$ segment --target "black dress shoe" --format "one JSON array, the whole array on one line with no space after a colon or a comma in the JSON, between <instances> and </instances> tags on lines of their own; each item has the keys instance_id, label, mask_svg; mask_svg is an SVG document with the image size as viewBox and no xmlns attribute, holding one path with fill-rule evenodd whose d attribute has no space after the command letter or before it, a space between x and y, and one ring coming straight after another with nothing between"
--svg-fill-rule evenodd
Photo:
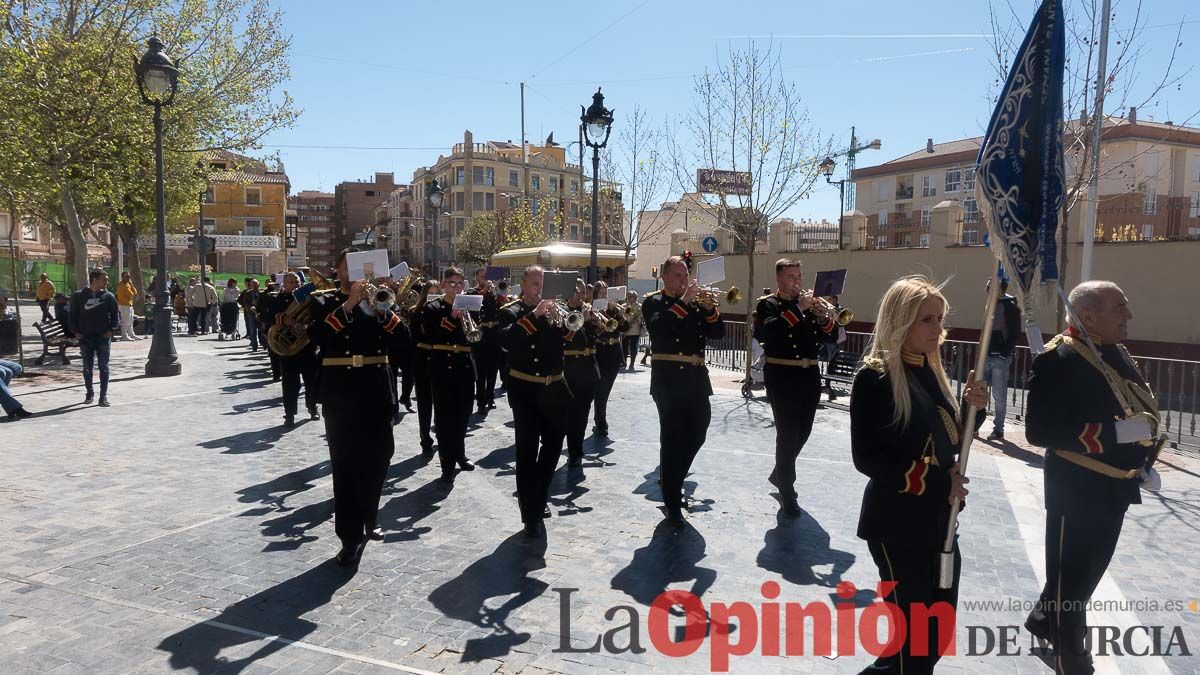
<instances>
[{"instance_id":1,"label":"black dress shoe","mask_svg":"<svg viewBox=\"0 0 1200 675\"><path fill-rule=\"evenodd\" d=\"M597 425L593 427L593 435L601 437L608 437L608 429L607 425L601 426L602 425Z\"/></svg>"},{"instance_id":2,"label":"black dress shoe","mask_svg":"<svg viewBox=\"0 0 1200 675\"><path fill-rule=\"evenodd\" d=\"M90 394L87 394L84 399L83 404L92 404L94 400L94 395Z\"/></svg>"},{"instance_id":3,"label":"black dress shoe","mask_svg":"<svg viewBox=\"0 0 1200 675\"><path fill-rule=\"evenodd\" d=\"M448 471L443 471L440 476L439 480L447 484L453 484L456 474L454 470Z\"/></svg>"},{"instance_id":4,"label":"black dress shoe","mask_svg":"<svg viewBox=\"0 0 1200 675\"><path fill-rule=\"evenodd\" d=\"M340 566L345 567L351 566L357 564L360 560L367 541L364 540L354 547L349 547L343 546L335 558L336 563Z\"/></svg>"},{"instance_id":5,"label":"black dress shoe","mask_svg":"<svg viewBox=\"0 0 1200 675\"><path fill-rule=\"evenodd\" d=\"M1051 643L1051 637L1049 620L1045 618L1039 618L1035 616L1036 611L1029 615L1024 623L1024 627L1030 634L1046 643Z\"/></svg>"},{"instance_id":6,"label":"black dress shoe","mask_svg":"<svg viewBox=\"0 0 1200 675\"><path fill-rule=\"evenodd\" d=\"M101 396L98 405L101 407L110 407L110 404L106 396Z\"/></svg>"},{"instance_id":7,"label":"black dress shoe","mask_svg":"<svg viewBox=\"0 0 1200 675\"><path fill-rule=\"evenodd\" d=\"M435 453L435 448L431 445L421 445L421 454L424 458L428 459L433 457Z\"/></svg>"},{"instance_id":8,"label":"black dress shoe","mask_svg":"<svg viewBox=\"0 0 1200 675\"><path fill-rule=\"evenodd\" d=\"M411 401L401 401L401 405L405 408L406 412L411 413L415 412L411 404Z\"/></svg>"},{"instance_id":9,"label":"black dress shoe","mask_svg":"<svg viewBox=\"0 0 1200 675\"><path fill-rule=\"evenodd\" d=\"M469 460L465 458L458 460L458 464L459 468L463 471L472 471L475 469L475 465Z\"/></svg>"},{"instance_id":10,"label":"black dress shoe","mask_svg":"<svg viewBox=\"0 0 1200 675\"><path fill-rule=\"evenodd\" d=\"M540 522L529 522L524 524L523 529L524 535L529 538L537 538L541 537L544 531Z\"/></svg>"},{"instance_id":11,"label":"black dress shoe","mask_svg":"<svg viewBox=\"0 0 1200 675\"><path fill-rule=\"evenodd\" d=\"M308 411L310 420L317 421L321 419L321 416L317 408L310 408Z\"/></svg>"},{"instance_id":12,"label":"black dress shoe","mask_svg":"<svg viewBox=\"0 0 1200 675\"><path fill-rule=\"evenodd\" d=\"M378 527L368 528L366 534L367 539L374 541L380 541L384 539L384 533L382 529Z\"/></svg>"},{"instance_id":13,"label":"black dress shoe","mask_svg":"<svg viewBox=\"0 0 1200 675\"><path fill-rule=\"evenodd\" d=\"M17 419L23 419L28 418L34 415L22 407L13 411L8 416Z\"/></svg>"},{"instance_id":14,"label":"black dress shoe","mask_svg":"<svg viewBox=\"0 0 1200 675\"><path fill-rule=\"evenodd\" d=\"M552 511L548 505L544 509L542 516L543 519L548 519L552 517Z\"/></svg>"},{"instance_id":15,"label":"black dress shoe","mask_svg":"<svg viewBox=\"0 0 1200 675\"><path fill-rule=\"evenodd\" d=\"M285 415L284 424L286 428L290 429L295 427L295 420L293 415Z\"/></svg>"}]
</instances>

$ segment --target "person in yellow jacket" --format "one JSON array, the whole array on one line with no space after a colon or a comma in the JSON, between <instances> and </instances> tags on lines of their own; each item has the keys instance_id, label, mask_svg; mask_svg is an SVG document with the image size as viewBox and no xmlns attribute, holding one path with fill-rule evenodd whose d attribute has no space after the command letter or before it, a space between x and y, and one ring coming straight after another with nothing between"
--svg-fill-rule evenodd
<instances>
[{"instance_id":1,"label":"person in yellow jacket","mask_svg":"<svg viewBox=\"0 0 1200 675\"><path fill-rule=\"evenodd\" d=\"M134 334L133 325L133 301L138 292L132 281L130 272L122 272L121 281L117 287L116 294L121 330L121 340L132 340L145 339Z\"/></svg>"},{"instance_id":2,"label":"person in yellow jacket","mask_svg":"<svg viewBox=\"0 0 1200 675\"><path fill-rule=\"evenodd\" d=\"M53 318L49 311L49 306L51 301L54 297L56 290L55 286L45 273L42 273L38 284L36 298L42 312L41 320L43 323Z\"/></svg>"}]
</instances>

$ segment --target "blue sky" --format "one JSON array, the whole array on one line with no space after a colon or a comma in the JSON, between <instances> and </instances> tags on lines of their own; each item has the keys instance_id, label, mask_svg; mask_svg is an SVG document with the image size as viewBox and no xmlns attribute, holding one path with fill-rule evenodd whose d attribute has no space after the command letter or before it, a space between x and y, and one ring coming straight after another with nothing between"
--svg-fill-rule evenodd
<instances>
[{"instance_id":1,"label":"blue sky","mask_svg":"<svg viewBox=\"0 0 1200 675\"><path fill-rule=\"evenodd\" d=\"M860 154L859 167L876 164L923 147L927 137L939 142L982 134L992 108L988 100L994 78L989 40L988 8L986 0L843 0L836 2L781 0L717 1L617 0L608 3L482 2L433 3L350 0L334 3L281 0L286 32L293 34L291 93L304 111L296 126L265 139L263 153L279 151L295 190L333 188L339 181L369 178L376 171L392 171L405 183L416 167L430 164L469 128L477 141L520 139L519 82L525 81L527 139L538 143L552 131L561 143L575 138L580 107L601 84L619 125L622 113L638 104L657 120L683 112L691 99L691 75L717 62L717 54L754 36L764 45L773 33L786 73L803 92L813 125L844 147L854 124L861 139L881 138L883 149ZM1146 82L1161 71L1177 28L1156 26L1185 20L1179 62L1200 67L1200 12L1190 0L1144 0L1147 29L1137 83ZM1180 122L1200 110L1200 72L1193 72L1140 116ZM792 216L837 219L837 190L823 186L789 212ZM1023 12L1025 24L1037 4L1031 0L997 0L998 6ZM1114 0L1118 27L1125 25L1136 0ZM363 150L279 146L351 146L389 149ZM1080 0L1066 0L1069 13Z\"/></svg>"}]
</instances>

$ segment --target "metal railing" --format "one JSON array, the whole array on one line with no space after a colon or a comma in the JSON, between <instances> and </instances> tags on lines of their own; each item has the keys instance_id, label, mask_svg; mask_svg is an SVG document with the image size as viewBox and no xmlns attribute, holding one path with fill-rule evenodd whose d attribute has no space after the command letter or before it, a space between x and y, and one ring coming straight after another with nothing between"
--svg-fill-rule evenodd
<instances>
[{"instance_id":1,"label":"metal railing","mask_svg":"<svg viewBox=\"0 0 1200 675\"><path fill-rule=\"evenodd\" d=\"M1200 453L1200 436L1197 428L1200 421L1200 361L1135 356L1136 365L1158 398L1163 433L1169 434L1169 446L1195 454ZM705 361L711 367L745 371L745 353L746 323L736 321L725 321L725 338L708 342ZM1032 355L1028 347L1018 346L1012 354L1006 398L1006 418L1024 421L1027 401L1027 386L1031 371ZM942 347L943 363L956 394L960 395L968 374L974 367L978 346L978 342L947 340ZM842 351L861 354L865 352L870 338L870 333L848 332L846 341L840 346ZM989 413L994 405L989 400Z\"/></svg>"}]
</instances>

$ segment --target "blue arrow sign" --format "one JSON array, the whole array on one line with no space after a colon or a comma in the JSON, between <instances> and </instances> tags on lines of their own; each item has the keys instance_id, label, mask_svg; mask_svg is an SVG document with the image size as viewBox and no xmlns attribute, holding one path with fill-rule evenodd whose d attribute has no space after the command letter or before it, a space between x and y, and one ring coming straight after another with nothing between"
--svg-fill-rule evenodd
<instances>
[{"instance_id":1,"label":"blue arrow sign","mask_svg":"<svg viewBox=\"0 0 1200 675\"><path fill-rule=\"evenodd\" d=\"M705 237L702 241L702 247L705 252L712 253L716 251L718 247L718 240L712 235Z\"/></svg>"}]
</instances>

